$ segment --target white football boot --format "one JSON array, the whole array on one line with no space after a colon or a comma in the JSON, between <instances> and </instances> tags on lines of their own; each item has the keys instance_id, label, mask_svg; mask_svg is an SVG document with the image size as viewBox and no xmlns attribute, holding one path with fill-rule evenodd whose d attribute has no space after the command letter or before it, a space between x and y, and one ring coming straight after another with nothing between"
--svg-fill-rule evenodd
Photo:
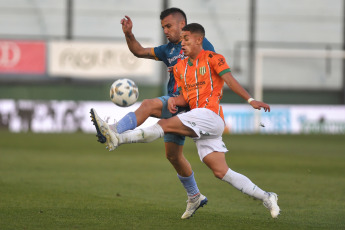
<instances>
[{"instance_id":1,"label":"white football boot","mask_svg":"<svg viewBox=\"0 0 345 230\"><path fill-rule=\"evenodd\" d=\"M100 118L96 112L95 109L92 108L90 112L92 121L94 125L96 128L97 133L98 141L102 143L105 143L107 147L106 148L110 151L115 150L118 146L118 134L112 131L107 123Z\"/></svg>"},{"instance_id":2,"label":"white football boot","mask_svg":"<svg viewBox=\"0 0 345 230\"><path fill-rule=\"evenodd\" d=\"M201 207L202 207L207 204L208 200L207 197L201 194L200 194L199 198L196 201L192 202L189 200L187 200L187 206L186 210L181 217L181 219L187 219L193 216L194 213Z\"/></svg>"},{"instance_id":3,"label":"white football boot","mask_svg":"<svg viewBox=\"0 0 345 230\"><path fill-rule=\"evenodd\" d=\"M268 192L268 196L267 198L263 200L263 205L270 210L271 215L273 218L277 218L280 213L280 209L277 203L278 199L278 195L272 192Z\"/></svg>"}]
</instances>

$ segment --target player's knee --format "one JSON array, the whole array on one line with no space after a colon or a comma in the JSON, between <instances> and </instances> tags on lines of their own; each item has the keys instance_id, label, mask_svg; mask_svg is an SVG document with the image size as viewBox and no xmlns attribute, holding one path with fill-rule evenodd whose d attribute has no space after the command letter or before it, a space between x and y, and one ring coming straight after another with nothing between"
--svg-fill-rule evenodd
<instances>
[{"instance_id":1,"label":"player's knee","mask_svg":"<svg viewBox=\"0 0 345 230\"><path fill-rule=\"evenodd\" d=\"M144 99L141 104L141 108L142 107L149 109L151 109L155 106L153 106L153 102L152 99Z\"/></svg>"},{"instance_id":2,"label":"player's knee","mask_svg":"<svg viewBox=\"0 0 345 230\"><path fill-rule=\"evenodd\" d=\"M168 120L166 119L160 119L157 123L159 124L164 131L165 133L170 132L171 132L172 128L172 127Z\"/></svg>"},{"instance_id":3,"label":"player's knee","mask_svg":"<svg viewBox=\"0 0 345 230\"><path fill-rule=\"evenodd\" d=\"M170 162L173 164L178 162L179 158L178 155L171 152L166 152L166 157L169 161Z\"/></svg>"},{"instance_id":4,"label":"player's knee","mask_svg":"<svg viewBox=\"0 0 345 230\"><path fill-rule=\"evenodd\" d=\"M176 151L177 152L173 151L167 151L166 154L166 158L173 164L178 164L178 163L183 161L184 160L184 156L183 156L182 152Z\"/></svg>"},{"instance_id":5,"label":"player's knee","mask_svg":"<svg viewBox=\"0 0 345 230\"><path fill-rule=\"evenodd\" d=\"M219 179L223 179L226 173L227 172L225 172L218 170L213 170L214 176Z\"/></svg>"},{"instance_id":6,"label":"player's knee","mask_svg":"<svg viewBox=\"0 0 345 230\"><path fill-rule=\"evenodd\" d=\"M162 109L162 102L158 99L144 99L142 102L140 107L145 111L149 112L150 115L154 116L159 117Z\"/></svg>"}]
</instances>

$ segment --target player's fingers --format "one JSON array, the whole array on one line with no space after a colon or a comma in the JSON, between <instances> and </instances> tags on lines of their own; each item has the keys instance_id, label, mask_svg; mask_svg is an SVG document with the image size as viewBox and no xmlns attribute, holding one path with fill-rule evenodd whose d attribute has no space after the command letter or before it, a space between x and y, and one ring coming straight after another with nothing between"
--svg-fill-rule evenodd
<instances>
[{"instance_id":1,"label":"player's fingers","mask_svg":"<svg viewBox=\"0 0 345 230\"><path fill-rule=\"evenodd\" d=\"M265 111L268 112L266 111L270 112L270 106L266 104L265 107Z\"/></svg>"},{"instance_id":2,"label":"player's fingers","mask_svg":"<svg viewBox=\"0 0 345 230\"><path fill-rule=\"evenodd\" d=\"M127 20L127 21L131 22L131 18L129 16L125 15L125 17Z\"/></svg>"},{"instance_id":3,"label":"player's fingers","mask_svg":"<svg viewBox=\"0 0 345 230\"><path fill-rule=\"evenodd\" d=\"M168 110L172 113L174 107L170 104L168 104Z\"/></svg>"},{"instance_id":4,"label":"player's fingers","mask_svg":"<svg viewBox=\"0 0 345 230\"><path fill-rule=\"evenodd\" d=\"M121 24L124 26L128 26L128 21L125 19L124 18Z\"/></svg>"},{"instance_id":5,"label":"player's fingers","mask_svg":"<svg viewBox=\"0 0 345 230\"><path fill-rule=\"evenodd\" d=\"M169 111L173 114L177 112L178 111L174 108L169 108Z\"/></svg>"}]
</instances>

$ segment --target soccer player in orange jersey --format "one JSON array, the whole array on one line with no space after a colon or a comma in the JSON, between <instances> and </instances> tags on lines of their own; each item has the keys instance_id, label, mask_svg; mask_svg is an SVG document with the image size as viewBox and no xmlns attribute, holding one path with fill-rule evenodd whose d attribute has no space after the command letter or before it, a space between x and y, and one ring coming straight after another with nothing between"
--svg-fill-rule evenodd
<instances>
[{"instance_id":1,"label":"soccer player in orange jersey","mask_svg":"<svg viewBox=\"0 0 345 230\"><path fill-rule=\"evenodd\" d=\"M266 103L254 100L246 90L235 80L225 59L222 55L209 51L203 50L202 43L205 33L204 28L199 24L193 23L185 26L182 30L182 49L188 58L185 59L176 64L173 69L175 78L180 90L180 96L169 98L168 105L169 110L174 113L178 106L190 105L191 111L179 114L177 116L167 119L162 119L156 124L150 127L127 132L122 134L117 134L108 129L107 142L107 147L112 151L121 144L130 143L141 143L150 142L164 136L165 133L174 133L186 136L192 137L195 141L200 159L211 169L216 177L230 184L242 192L255 198L262 200L265 207L269 209L272 217L276 219L281 211L277 203L278 198L276 194L272 192L267 192L261 189L245 176L230 169L225 158L225 153L228 151L222 139L222 135L225 126L222 108L219 104L223 94L222 90L224 83L237 94L249 102L254 109L263 109L270 112L270 107Z\"/></svg>"}]
</instances>

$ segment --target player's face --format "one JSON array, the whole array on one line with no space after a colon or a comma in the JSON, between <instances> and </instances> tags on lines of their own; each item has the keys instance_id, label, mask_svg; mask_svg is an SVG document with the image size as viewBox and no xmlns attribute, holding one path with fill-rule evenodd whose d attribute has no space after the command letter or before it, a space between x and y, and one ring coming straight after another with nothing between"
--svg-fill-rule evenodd
<instances>
[{"instance_id":1,"label":"player's face","mask_svg":"<svg viewBox=\"0 0 345 230\"><path fill-rule=\"evenodd\" d=\"M173 43L177 43L180 41L181 33L182 29L185 24L184 21L181 21L178 16L170 15L169 15L162 20L161 19L161 24L165 35L169 41Z\"/></svg>"},{"instance_id":2,"label":"player's face","mask_svg":"<svg viewBox=\"0 0 345 230\"><path fill-rule=\"evenodd\" d=\"M182 49L184 53L185 56L188 56L194 58L199 53L202 48L202 45L201 47L203 37L198 34L194 33L193 35L190 31L182 31L182 37L181 35L182 40L181 45L182 45Z\"/></svg>"}]
</instances>

